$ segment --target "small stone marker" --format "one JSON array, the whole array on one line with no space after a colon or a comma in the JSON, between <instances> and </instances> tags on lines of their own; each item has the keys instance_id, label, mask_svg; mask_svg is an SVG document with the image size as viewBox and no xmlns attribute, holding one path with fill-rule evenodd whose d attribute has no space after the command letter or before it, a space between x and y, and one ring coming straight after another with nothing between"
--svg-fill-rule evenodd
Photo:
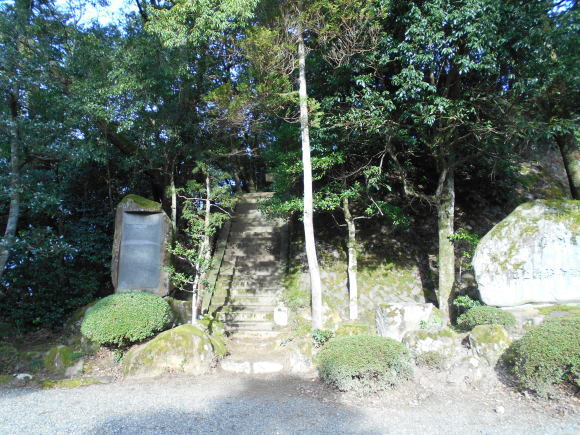
<instances>
[{"instance_id":1,"label":"small stone marker","mask_svg":"<svg viewBox=\"0 0 580 435\"><path fill-rule=\"evenodd\" d=\"M274 313L274 323L279 326L287 326L288 324L288 308L282 305L280 305L275 308Z\"/></svg>"},{"instance_id":2,"label":"small stone marker","mask_svg":"<svg viewBox=\"0 0 580 435\"><path fill-rule=\"evenodd\" d=\"M115 222L115 232L112 259L112 281L117 293L129 291L143 291L165 296L169 293L169 281L168 274L163 270L163 266L169 263L170 256L166 249L171 239L171 222L162 209L161 204L136 195L128 195L120 203L117 208Z\"/></svg>"}]
</instances>

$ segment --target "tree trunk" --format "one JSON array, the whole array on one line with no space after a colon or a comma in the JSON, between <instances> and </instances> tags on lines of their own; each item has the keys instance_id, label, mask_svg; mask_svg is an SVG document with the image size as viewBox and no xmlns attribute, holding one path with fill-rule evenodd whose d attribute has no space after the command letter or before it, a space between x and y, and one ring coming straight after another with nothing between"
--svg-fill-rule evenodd
<instances>
[{"instance_id":1,"label":"tree trunk","mask_svg":"<svg viewBox=\"0 0 580 435\"><path fill-rule=\"evenodd\" d=\"M203 283L209 263L211 260L210 237L211 197L211 190L210 177L207 172L205 177L206 191L205 207L204 222L204 233L198 253L198 270L193 285L192 308L192 324L196 324L197 316L199 309L203 303Z\"/></svg>"},{"instance_id":2,"label":"tree trunk","mask_svg":"<svg viewBox=\"0 0 580 435\"><path fill-rule=\"evenodd\" d=\"M312 173L310 149L309 126L307 100L307 92L305 68L305 48L302 29L299 25L298 30L299 86L300 116L300 123L302 147L303 174L304 194L304 215L303 219L305 238L306 252L309 269L311 285L312 319L312 325L313 329L322 329L322 287L315 243L313 223L313 206Z\"/></svg>"},{"instance_id":3,"label":"tree trunk","mask_svg":"<svg viewBox=\"0 0 580 435\"><path fill-rule=\"evenodd\" d=\"M6 264L8 260L10 251L14 245L16 240L16 233L20 212L20 178L19 147L20 141L18 119L19 114L18 103L19 88L15 85L10 99L11 119L10 158L10 199L9 212L4 235L0 243L0 278L2 277Z\"/></svg>"},{"instance_id":4,"label":"tree trunk","mask_svg":"<svg viewBox=\"0 0 580 435\"><path fill-rule=\"evenodd\" d=\"M438 227L439 256L438 260L439 266L439 307L443 314L446 321L450 322L450 298L454 283L455 275L455 260L454 247L450 238L454 233L454 210L455 202L453 157L450 156L442 168L438 183L437 195Z\"/></svg>"},{"instance_id":5,"label":"tree trunk","mask_svg":"<svg viewBox=\"0 0 580 435\"><path fill-rule=\"evenodd\" d=\"M173 167L171 171L170 182L171 206L171 219L173 234L176 235L177 233L177 196L175 184L175 168Z\"/></svg>"},{"instance_id":6,"label":"tree trunk","mask_svg":"<svg viewBox=\"0 0 580 435\"><path fill-rule=\"evenodd\" d=\"M580 150L576 142L574 135L570 133L566 134L556 136L556 141L559 147L563 160L573 200L580 200Z\"/></svg>"},{"instance_id":7,"label":"tree trunk","mask_svg":"<svg viewBox=\"0 0 580 435\"><path fill-rule=\"evenodd\" d=\"M348 264L347 268L348 272L349 298L349 316L350 320L356 320L358 317L358 295L357 272L356 236L356 229L355 222L350 211L348 198L344 197L343 200L343 211L348 231L348 239L347 243L348 257Z\"/></svg>"}]
</instances>

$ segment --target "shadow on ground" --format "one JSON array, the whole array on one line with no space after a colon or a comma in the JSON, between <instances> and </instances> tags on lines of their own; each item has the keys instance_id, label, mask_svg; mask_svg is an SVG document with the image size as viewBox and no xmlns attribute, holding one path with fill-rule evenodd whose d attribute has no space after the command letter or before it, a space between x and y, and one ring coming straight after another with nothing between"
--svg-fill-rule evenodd
<instances>
[{"instance_id":1,"label":"shadow on ground","mask_svg":"<svg viewBox=\"0 0 580 435\"><path fill-rule=\"evenodd\" d=\"M254 377L234 377L224 383L230 388L222 392L204 388L204 383L188 382L185 378L181 387L173 391L182 397L167 397L173 406L159 406L152 403L143 410L131 409L103 419L93 428L92 433L115 433L132 434L155 433L221 433L250 434L273 433L382 433L368 426L364 416L351 407L347 408L334 400L330 391L322 391L319 383L288 376L260 378Z\"/></svg>"}]
</instances>

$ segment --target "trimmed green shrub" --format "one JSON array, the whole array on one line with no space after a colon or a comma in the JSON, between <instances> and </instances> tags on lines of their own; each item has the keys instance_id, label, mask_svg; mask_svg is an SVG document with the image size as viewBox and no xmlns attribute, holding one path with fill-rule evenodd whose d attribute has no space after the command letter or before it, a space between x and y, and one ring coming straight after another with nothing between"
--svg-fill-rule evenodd
<instances>
[{"instance_id":1,"label":"trimmed green shrub","mask_svg":"<svg viewBox=\"0 0 580 435\"><path fill-rule=\"evenodd\" d=\"M564 317L562 318L549 319L535 329L529 331L519 340L513 343L507 353L513 365L513 371L521 387L535 391L541 395L545 393L551 385L567 381L575 382L580 387L580 317Z\"/></svg>"},{"instance_id":2,"label":"trimmed green shrub","mask_svg":"<svg viewBox=\"0 0 580 435\"><path fill-rule=\"evenodd\" d=\"M470 330L479 325L483 325L492 324L504 326L506 329L515 326L516 320L513 314L496 307L488 306L477 306L470 309L457 318L457 325L464 330Z\"/></svg>"},{"instance_id":3,"label":"trimmed green shrub","mask_svg":"<svg viewBox=\"0 0 580 435\"><path fill-rule=\"evenodd\" d=\"M86 314L81 325L81 333L88 339L101 345L122 347L132 343L138 342L150 337L170 326L171 318L171 309L168 303L157 295L141 292L129 292L111 295L99 300Z\"/></svg>"},{"instance_id":4,"label":"trimmed green shrub","mask_svg":"<svg viewBox=\"0 0 580 435\"><path fill-rule=\"evenodd\" d=\"M324 382L337 388L342 391L373 392L387 389L409 379L412 374L411 358L407 349L404 345L392 339L378 336L359 335L332 339L326 343L318 355L318 368L321 378Z\"/></svg>"}]
</instances>

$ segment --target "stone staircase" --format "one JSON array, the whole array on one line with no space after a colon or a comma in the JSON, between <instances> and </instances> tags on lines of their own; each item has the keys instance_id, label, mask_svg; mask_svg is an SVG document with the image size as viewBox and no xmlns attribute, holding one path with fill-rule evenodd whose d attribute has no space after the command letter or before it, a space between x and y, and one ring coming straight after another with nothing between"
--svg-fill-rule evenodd
<instances>
[{"instance_id":1,"label":"stone staircase","mask_svg":"<svg viewBox=\"0 0 580 435\"><path fill-rule=\"evenodd\" d=\"M270 197L272 193L253 193L244 195L236 208L234 217L231 221L225 249L208 312L215 315L224 322L226 331L230 341L229 346L232 356L239 352L258 347L271 346L279 336L274 320L274 314L282 288L287 246L287 230L283 222L276 220L268 220L258 209L258 203Z\"/></svg>"}]
</instances>

